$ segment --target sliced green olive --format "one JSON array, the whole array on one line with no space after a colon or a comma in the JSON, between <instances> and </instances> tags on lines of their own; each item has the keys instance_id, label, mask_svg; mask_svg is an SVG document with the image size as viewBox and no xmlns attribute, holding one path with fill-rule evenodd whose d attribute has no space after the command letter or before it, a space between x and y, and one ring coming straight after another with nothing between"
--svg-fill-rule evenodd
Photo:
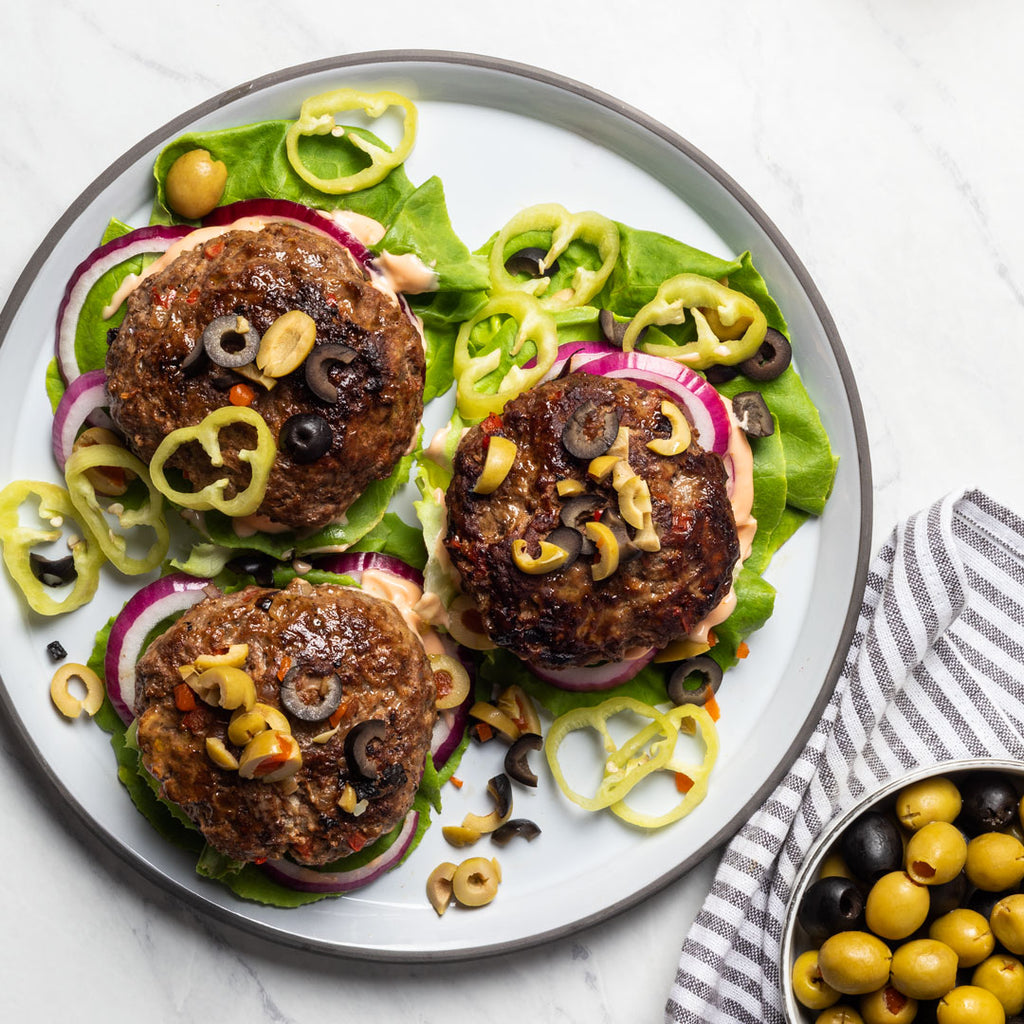
<instances>
[{"instance_id":1,"label":"sliced green olive","mask_svg":"<svg viewBox=\"0 0 1024 1024\"><path fill-rule=\"evenodd\" d=\"M586 524L585 528L587 537L595 544L599 556L597 561L591 566L592 578L597 581L607 578L617 570L619 563L619 544L612 530L602 522L592 521Z\"/></svg>"},{"instance_id":2,"label":"sliced green olive","mask_svg":"<svg viewBox=\"0 0 1024 1024\"><path fill-rule=\"evenodd\" d=\"M501 876L497 861L481 857L473 857L462 862L457 868L452 880L453 894L458 902L465 906L476 907L490 903L496 895Z\"/></svg>"},{"instance_id":3,"label":"sliced green olive","mask_svg":"<svg viewBox=\"0 0 1024 1024\"><path fill-rule=\"evenodd\" d=\"M277 317L263 335L255 359L256 367L268 376L276 378L283 377L297 369L305 360L315 344L316 334L316 322L303 310L293 309Z\"/></svg>"},{"instance_id":4,"label":"sliced green olive","mask_svg":"<svg viewBox=\"0 0 1024 1024\"><path fill-rule=\"evenodd\" d=\"M526 574L537 575L554 571L565 565L569 557L569 552L565 549L547 541L540 541L540 552L538 556L534 557L530 555L526 541L522 539L515 539L512 544L512 559L517 568Z\"/></svg>"},{"instance_id":5,"label":"sliced green olive","mask_svg":"<svg viewBox=\"0 0 1024 1024\"><path fill-rule=\"evenodd\" d=\"M241 707L251 709L257 701L254 680L240 668L229 666L216 666L202 672L190 675L185 680L193 691L207 704L231 710Z\"/></svg>"},{"instance_id":6,"label":"sliced green olive","mask_svg":"<svg viewBox=\"0 0 1024 1024\"><path fill-rule=\"evenodd\" d=\"M514 464L517 452L517 445L509 439L498 435L491 435L487 440L487 451L483 468L473 488L474 493L484 495L493 493L505 479Z\"/></svg>"},{"instance_id":7,"label":"sliced green olive","mask_svg":"<svg viewBox=\"0 0 1024 1024\"><path fill-rule=\"evenodd\" d=\"M669 457L681 454L689 447L692 439L690 425L682 411L672 402L663 399L660 408L661 414L668 420L671 430L670 436L666 438L655 438L647 443L647 447L657 454Z\"/></svg>"}]
</instances>

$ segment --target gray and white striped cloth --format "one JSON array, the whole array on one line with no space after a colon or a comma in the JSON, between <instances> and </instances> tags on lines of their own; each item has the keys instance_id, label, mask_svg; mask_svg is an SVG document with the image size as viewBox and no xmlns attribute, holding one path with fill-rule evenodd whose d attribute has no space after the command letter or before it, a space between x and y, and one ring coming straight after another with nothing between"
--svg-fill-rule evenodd
<instances>
[{"instance_id":1,"label":"gray and white striped cloth","mask_svg":"<svg viewBox=\"0 0 1024 1024\"><path fill-rule=\"evenodd\" d=\"M834 695L806 747L775 791L726 848L709 896L685 940L665 1013L666 1023L743 1022L770 1024L784 1021L778 961L785 910L800 861L825 823L871 788L918 766L971 756L1024 757L1024 521L978 491L949 496L900 525L872 562L857 629Z\"/></svg>"}]
</instances>

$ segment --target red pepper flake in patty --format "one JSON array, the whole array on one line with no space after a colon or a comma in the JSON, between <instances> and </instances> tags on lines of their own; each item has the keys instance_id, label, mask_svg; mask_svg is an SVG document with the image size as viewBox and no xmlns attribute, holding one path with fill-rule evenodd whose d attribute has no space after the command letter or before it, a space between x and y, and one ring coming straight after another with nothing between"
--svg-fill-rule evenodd
<instances>
[{"instance_id":1,"label":"red pepper flake in patty","mask_svg":"<svg viewBox=\"0 0 1024 1024\"><path fill-rule=\"evenodd\" d=\"M494 413L490 413L481 423L481 429L486 436L497 432L503 429L503 422L500 416Z\"/></svg>"},{"instance_id":2,"label":"red pepper flake in patty","mask_svg":"<svg viewBox=\"0 0 1024 1024\"><path fill-rule=\"evenodd\" d=\"M224 248L224 243L223 239L219 239L212 241L205 246L203 252L204 257L212 259L220 255Z\"/></svg>"}]
</instances>

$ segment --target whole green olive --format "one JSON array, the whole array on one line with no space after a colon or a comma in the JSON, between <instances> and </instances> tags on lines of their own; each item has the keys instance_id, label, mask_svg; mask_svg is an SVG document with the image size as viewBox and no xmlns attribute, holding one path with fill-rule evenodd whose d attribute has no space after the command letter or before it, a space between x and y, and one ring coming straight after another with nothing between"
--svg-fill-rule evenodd
<instances>
[{"instance_id":1,"label":"whole green olive","mask_svg":"<svg viewBox=\"0 0 1024 1024\"><path fill-rule=\"evenodd\" d=\"M909 829L917 830L934 821L941 821L952 823L959 815L962 805L961 795L956 785L947 778L935 777L913 783L900 791L896 799L896 812L902 824Z\"/></svg>"},{"instance_id":2,"label":"whole green olive","mask_svg":"<svg viewBox=\"0 0 1024 1024\"><path fill-rule=\"evenodd\" d=\"M1024 877L1024 845L1015 836L997 832L988 832L977 836L968 843L965 868L969 882L981 889L992 892L1015 887Z\"/></svg>"},{"instance_id":3,"label":"whole green olive","mask_svg":"<svg viewBox=\"0 0 1024 1024\"><path fill-rule=\"evenodd\" d=\"M888 979L892 954L888 946L878 937L868 932L852 930L838 933L825 941L818 952L818 966L825 983L841 994L862 995L882 987Z\"/></svg>"},{"instance_id":4,"label":"whole green olive","mask_svg":"<svg viewBox=\"0 0 1024 1024\"><path fill-rule=\"evenodd\" d=\"M955 986L958 961L956 953L948 946L934 939L916 939L903 944L893 952L891 971L891 982L902 994L915 999L937 999Z\"/></svg>"},{"instance_id":5,"label":"whole green olive","mask_svg":"<svg viewBox=\"0 0 1024 1024\"><path fill-rule=\"evenodd\" d=\"M934 920L928 930L929 937L945 943L957 953L959 968L975 967L994 951L995 939L988 921L981 914L966 908L957 908Z\"/></svg>"},{"instance_id":6,"label":"whole green olive","mask_svg":"<svg viewBox=\"0 0 1024 1024\"><path fill-rule=\"evenodd\" d=\"M872 887L868 894L865 907L865 920L868 928L877 935L885 939L903 939L915 932L925 921L928 915L930 904L928 888L914 881L905 871L895 871L882 876Z\"/></svg>"},{"instance_id":7,"label":"whole green olive","mask_svg":"<svg viewBox=\"0 0 1024 1024\"><path fill-rule=\"evenodd\" d=\"M1000 953L989 957L976 967L971 977L971 984L988 990L1000 1001L1007 1015L1020 1014L1024 1009L1024 964L1015 957Z\"/></svg>"},{"instance_id":8,"label":"whole green olive","mask_svg":"<svg viewBox=\"0 0 1024 1024\"><path fill-rule=\"evenodd\" d=\"M1024 954L1024 893L1016 893L1005 897L996 903L990 917L990 924L996 940L1004 946L1007 951L1014 954Z\"/></svg>"},{"instance_id":9,"label":"whole green olive","mask_svg":"<svg viewBox=\"0 0 1024 1024\"><path fill-rule=\"evenodd\" d=\"M794 995L801 1004L809 1009L824 1009L839 1001L840 993L824 982L820 969L818 951L810 950L800 955L794 963L792 971L792 980Z\"/></svg>"},{"instance_id":10,"label":"whole green olive","mask_svg":"<svg viewBox=\"0 0 1024 1024\"><path fill-rule=\"evenodd\" d=\"M180 216L189 219L198 219L210 213L219 203L224 191L227 179L227 168L224 163L213 159L206 149L193 149L182 154L173 162L167 173L164 184L165 197L171 210Z\"/></svg>"},{"instance_id":11,"label":"whole green olive","mask_svg":"<svg viewBox=\"0 0 1024 1024\"><path fill-rule=\"evenodd\" d=\"M887 985L860 998L860 1009L864 1024L909 1024L916 1019L918 1007L917 1000L906 996L891 985Z\"/></svg>"},{"instance_id":12,"label":"whole green olive","mask_svg":"<svg viewBox=\"0 0 1024 1024\"><path fill-rule=\"evenodd\" d=\"M1005 1024L1005 1013L997 998L985 989L971 985L963 985L952 989L940 1001L936 1010L937 1024Z\"/></svg>"},{"instance_id":13,"label":"whole green olive","mask_svg":"<svg viewBox=\"0 0 1024 1024\"><path fill-rule=\"evenodd\" d=\"M815 1024L864 1024L864 1020L858 1011L846 1004L837 1004L825 1009L815 1018Z\"/></svg>"},{"instance_id":14,"label":"whole green olive","mask_svg":"<svg viewBox=\"0 0 1024 1024\"><path fill-rule=\"evenodd\" d=\"M906 870L910 877L919 884L938 885L950 881L964 868L967 851L967 843L959 829L953 824L943 821L934 821L925 825L913 834L908 841L905 853Z\"/></svg>"}]
</instances>

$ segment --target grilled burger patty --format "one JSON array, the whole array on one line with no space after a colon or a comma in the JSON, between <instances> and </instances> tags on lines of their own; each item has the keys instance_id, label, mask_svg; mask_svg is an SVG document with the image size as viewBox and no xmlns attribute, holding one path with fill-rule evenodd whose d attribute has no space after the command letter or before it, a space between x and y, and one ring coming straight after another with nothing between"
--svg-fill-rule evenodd
<instances>
[{"instance_id":1,"label":"grilled burger patty","mask_svg":"<svg viewBox=\"0 0 1024 1024\"><path fill-rule=\"evenodd\" d=\"M343 247L318 232L276 221L255 231L231 230L183 253L129 295L126 316L110 346L106 364L111 415L132 451L148 463L160 442L173 429L198 423L209 413L228 404L231 385L247 382L256 396L251 406L265 419L279 447L259 513L286 527L312 530L338 518L372 481L387 477L413 441L421 416L425 361L421 336L397 299L373 286L366 272ZM278 316L298 308L316 323L316 346L344 345L356 352L350 363L329 363L328 378L337 388L337 401L329 403L316 396L307 385L303 366L281 378L271 390L211 361L205 354L184 367L208 325L218 317L239 314L262 336ZM171 462L198 489L222 477L226 468L239 489L247 485L249 470L232 454L232 447L253 445L252 429L235 425L222 433L226 467L211 467L208 455L195 445L183 447ZM291 416L315 412L331 427L331 447L313 462L298 464L281 441L281 427Z\"/></svg>"},{"instance_id":2,"label":"grilled burger patty","mask_svg":"<svg viewBox=\"0 0 1024 1024\"><path fill-rule=\"evenodd\" d=\"M472 427L461 440L454 459L454 478L447 492L448 528L444 543L466 593L475 601L490 639L530 663L552 669L621 660L639 648L661 647L690 633L729 591L739 546L721 457L703 450L695 440L680 456L664 457L647 448L648 440L668 435L668 425L660 411L661 401L669 396L626 380L576 373L544 383L508 402L499 420ZM588 500L607 524L617 515L618 499L610 478L599 483L587 478L589 460L571 455L562 442L563 429L578 408L588 401L594 403L593 422L608 408L618 411L620 426L629 427L629 464L649 486L660 550L624 553L614 574L596 582L592 577L592 556L583 555L564 568L536 575L525 573L513 562L512 543L521 538L535 556L540 542L561 525L560 517L570 498L559 497L555 483L566 478L583 482ZM472 492L485 462L489 433L509 438L518 446L515 462L498 489L487 496Z\"/></svg>"},{"instance_id":3,"label":"grilled burger patty","mask_svg":"<svg viewBox=\"0 0 1024 1024\"><path fill-rule=\"evenodd\" d=\"M160 782L162 793L185 810L212 846L231 858L248 861L289 855L301 864L319 865L345 855L394 828L409 812L429 751L435 716L436 689L422 645L392 604L352 588L294 581L284 590L249 587L232 595L209 597L191 609L152 643L136 667L136 708L139 745L144 766ZM219 738L236 756L241 752L227 737L231 712L196 699L196 710L183 712L176 706L174 690L181 682L180 666L192 664L197 656L219 652L242 643L249 645L244 670L254 679L258 701L284 711L303 756L292 793L286 783L261 781L215 765L206 751L206 737ZM341 718L336 732L323 744L312 739L330 729L328 721L300 722L281 702L281 681L297 670L297 678L317 682L336 672L341 684ZM377 778L369 781L346 758L346 736L357 725L372 718L384 722L383 738L369 741L366 751ZM338 806L347 782L367 805L361 814L348 813Z\"/></svg>"}]
</instances>

